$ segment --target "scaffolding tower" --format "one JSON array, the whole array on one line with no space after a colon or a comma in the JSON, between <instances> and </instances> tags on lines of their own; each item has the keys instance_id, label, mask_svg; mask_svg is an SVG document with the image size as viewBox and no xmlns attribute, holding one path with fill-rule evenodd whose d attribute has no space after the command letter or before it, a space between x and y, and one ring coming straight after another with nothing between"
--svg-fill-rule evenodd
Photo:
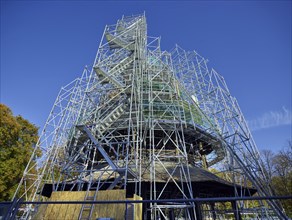
<instances>
[{"instance_id":1,"label":"scaffolding tower","mask_svg":"<svg viewBox=\"0 0 292 220\"><path fill-rule=\"evenodd\" d=\"M272 196L273 192L265 175L260 156L242 113L235 98L231 96L223 77L207 65L207 60L194 51L186 51L177 45L171 52L161 50L159 37L148 37L145 14L130 16L124 16L113 25L106 25L92 68L85 68L81 76L62 88L55 102L16 192L15 197L23 198L27 201L41 201L55 191L85 191L84 201L95 200L101 191L120 189L125 190L127 194L134 194L144 199L154 200L143 206L143 219L207 219L207 215L199 209L200 205L193 202L178 203L158 203L159 199L189 199L215 195L216 184L229 185L230 190L222 195L236 197L251 196L256 193L260 196ZM278 202L273 200L258 201L257 206L243 202L237 202L234 207L239 210L250 209L258 217L269 219L287 219ZM93 205L89 206L82 205L78 219L93 219ZM37 210L37 205L26 205L23 214L25 220ZM216 183L211 189L206 186L198 188L198 183L207 180ZM220 178L210 172L215 170ZM127 214L123 219L131 219ZM208 191L215 192L208 196ZM218 220L221 213L217 212Z\"/></svg>"}]
</instances>

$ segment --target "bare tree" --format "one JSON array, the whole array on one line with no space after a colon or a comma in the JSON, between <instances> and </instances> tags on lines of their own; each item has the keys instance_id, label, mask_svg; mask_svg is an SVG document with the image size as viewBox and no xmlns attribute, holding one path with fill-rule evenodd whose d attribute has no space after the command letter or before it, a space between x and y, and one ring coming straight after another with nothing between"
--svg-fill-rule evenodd
<instances>
[{"instance_id":1,"label":"bare tree","mask_svg":"<svg viewBox=\"0 0 292 220\"><path fill-rule=\"evenodd\" d=\"M271 185L272 185L276 195L284 196L288 195L292 195L292 141L288 141L288 145L281 150L277 153L273 153L272 151L268 150L263 150L261 153L264 166L266 174L269 180ZM282 204L288 216L292 217L292 200L282 200Z\"/></svg>"},{"instance_id":2,"label":"bare tree","mask_svg":"<svg viewBox=\"0 0 292 220\"><path fill-rule=\"evenodd\" d=\"M272 178L274 174L275 169L274 168L273 157L274 159L275 154L270 150L262 150L261 154L264 167L265 174L268 179L268 180L271 185Z\"/></svg>"}]
</instances>

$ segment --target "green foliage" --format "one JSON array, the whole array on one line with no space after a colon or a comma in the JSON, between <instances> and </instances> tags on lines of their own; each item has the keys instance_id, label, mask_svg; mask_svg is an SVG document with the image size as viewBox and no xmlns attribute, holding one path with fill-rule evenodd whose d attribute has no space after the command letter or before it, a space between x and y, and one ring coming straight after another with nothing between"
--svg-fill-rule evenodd
<instances>
[{"instance_id":1,"label":"green foliage","mask_svg":"<svg viewBox=\"0 0 292 220\"><path fill-rule=\"evenodd\" d=\"M0 104L0 201L6 201L11 200L14 193L22 176L24 170L27 164L34 149L33 146L37 142L38 138L38 128L25 119L20 116L13 116L12 111L8 107L3 104Z\"/></svg>"},{"instance_id":2,"label":"green foliage","mask_svg":"<svg viewBox=\"0 0 292 220\"><path fill-rule=\"evenodd\" d=\"M290 146L288 148L281 151L273 158L273 162L275 169L275 174L272 178L272 184L274 188L277 195L283 196L292 195L292 145L290 142ZM285 201L281 201L284 209L289 217L292 217L292 201L290 200L283 200Z\"/></svg>"},{"instance_id":3,"label":"green foliage","mask_svg":"<svg viewBox=\"0 0 292 220\"><path fill-rule=\"evenodd\" d=\"M274 190L276 195L285 196L292 195L292 143L290 140L287 147L275 154L270 151L266 150L262 152L266 174ZM290 217L292 217L292 200L283 200L281 202L286 213Z\"/></svg>"}]
</instances>

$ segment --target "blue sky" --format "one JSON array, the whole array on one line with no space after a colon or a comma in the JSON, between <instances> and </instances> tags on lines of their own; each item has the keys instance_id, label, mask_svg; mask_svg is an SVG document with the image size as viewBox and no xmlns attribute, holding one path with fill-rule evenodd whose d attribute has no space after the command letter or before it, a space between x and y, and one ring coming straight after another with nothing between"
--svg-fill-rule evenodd
<instances>
[{"instance_id":1,"label":"blue sky","mask_svg":"<svg viewBox=\"0 0 292 220\"><path fill-rule=\"evenodd\" d=\"M146 12L149 36L161 36L162 49L169 50L173 48L176 43L187 50L195 50L210 61L209 64L224 77L232 95L236 97L246 119L250 122L252 133L259 149L269 149L276 151L283 147L291 138L291 19L291 1L274 1L1 1L1 102L9 106L16 115L20 114L38 126L43 126L60 88L81 75L84 65L91 65L94 59L105 24L113 24L123 15L128 15Z\"/></svg>"}]
</instances>

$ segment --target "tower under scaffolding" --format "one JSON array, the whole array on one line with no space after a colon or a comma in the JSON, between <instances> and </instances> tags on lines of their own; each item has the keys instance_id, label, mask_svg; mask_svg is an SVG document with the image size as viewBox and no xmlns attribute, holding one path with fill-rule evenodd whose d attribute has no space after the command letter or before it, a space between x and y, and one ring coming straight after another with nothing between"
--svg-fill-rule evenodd
<instances>
[{"instance_id":1,"label":"tower under scaffolding","mask_svg":"<svg viewBox=\"0 0 292 220\"><path fill-rule=\"evenodd\" d=\"M45 125L30 161L25 171L15 195L29 201L42 201L51 198L58 200L57 195L79 195L79 200L85 201L126 199L131 198L135 200L151 200L138 206L123 205L116 216L101 216L100 205L84 204L75 209L76 214L74 219L95 219L100 218L133 219L223 219L226 212L215 203L203 203L187 202L189 199L211 197L246 197L256 195L269 197L273 194L263 170L261 159L248 127L235 98L231 96L223 77L207 65L207 60L194 51L186 51L177 46L171 51L161 51L160 38L147 36L146 15L123 16L115 25L106 25L92 69L86 67L81 76L61 89ZM270 219L287 219L279 203L273 200L250 202L232 202L233 217L238 220L246 213L252 214L253 218ZM31 204L24 207L22 215L23 219L40 214L40 207ZM186 202L159 202L166 199L185 199Z\"/></svg>"}]
</instances>

